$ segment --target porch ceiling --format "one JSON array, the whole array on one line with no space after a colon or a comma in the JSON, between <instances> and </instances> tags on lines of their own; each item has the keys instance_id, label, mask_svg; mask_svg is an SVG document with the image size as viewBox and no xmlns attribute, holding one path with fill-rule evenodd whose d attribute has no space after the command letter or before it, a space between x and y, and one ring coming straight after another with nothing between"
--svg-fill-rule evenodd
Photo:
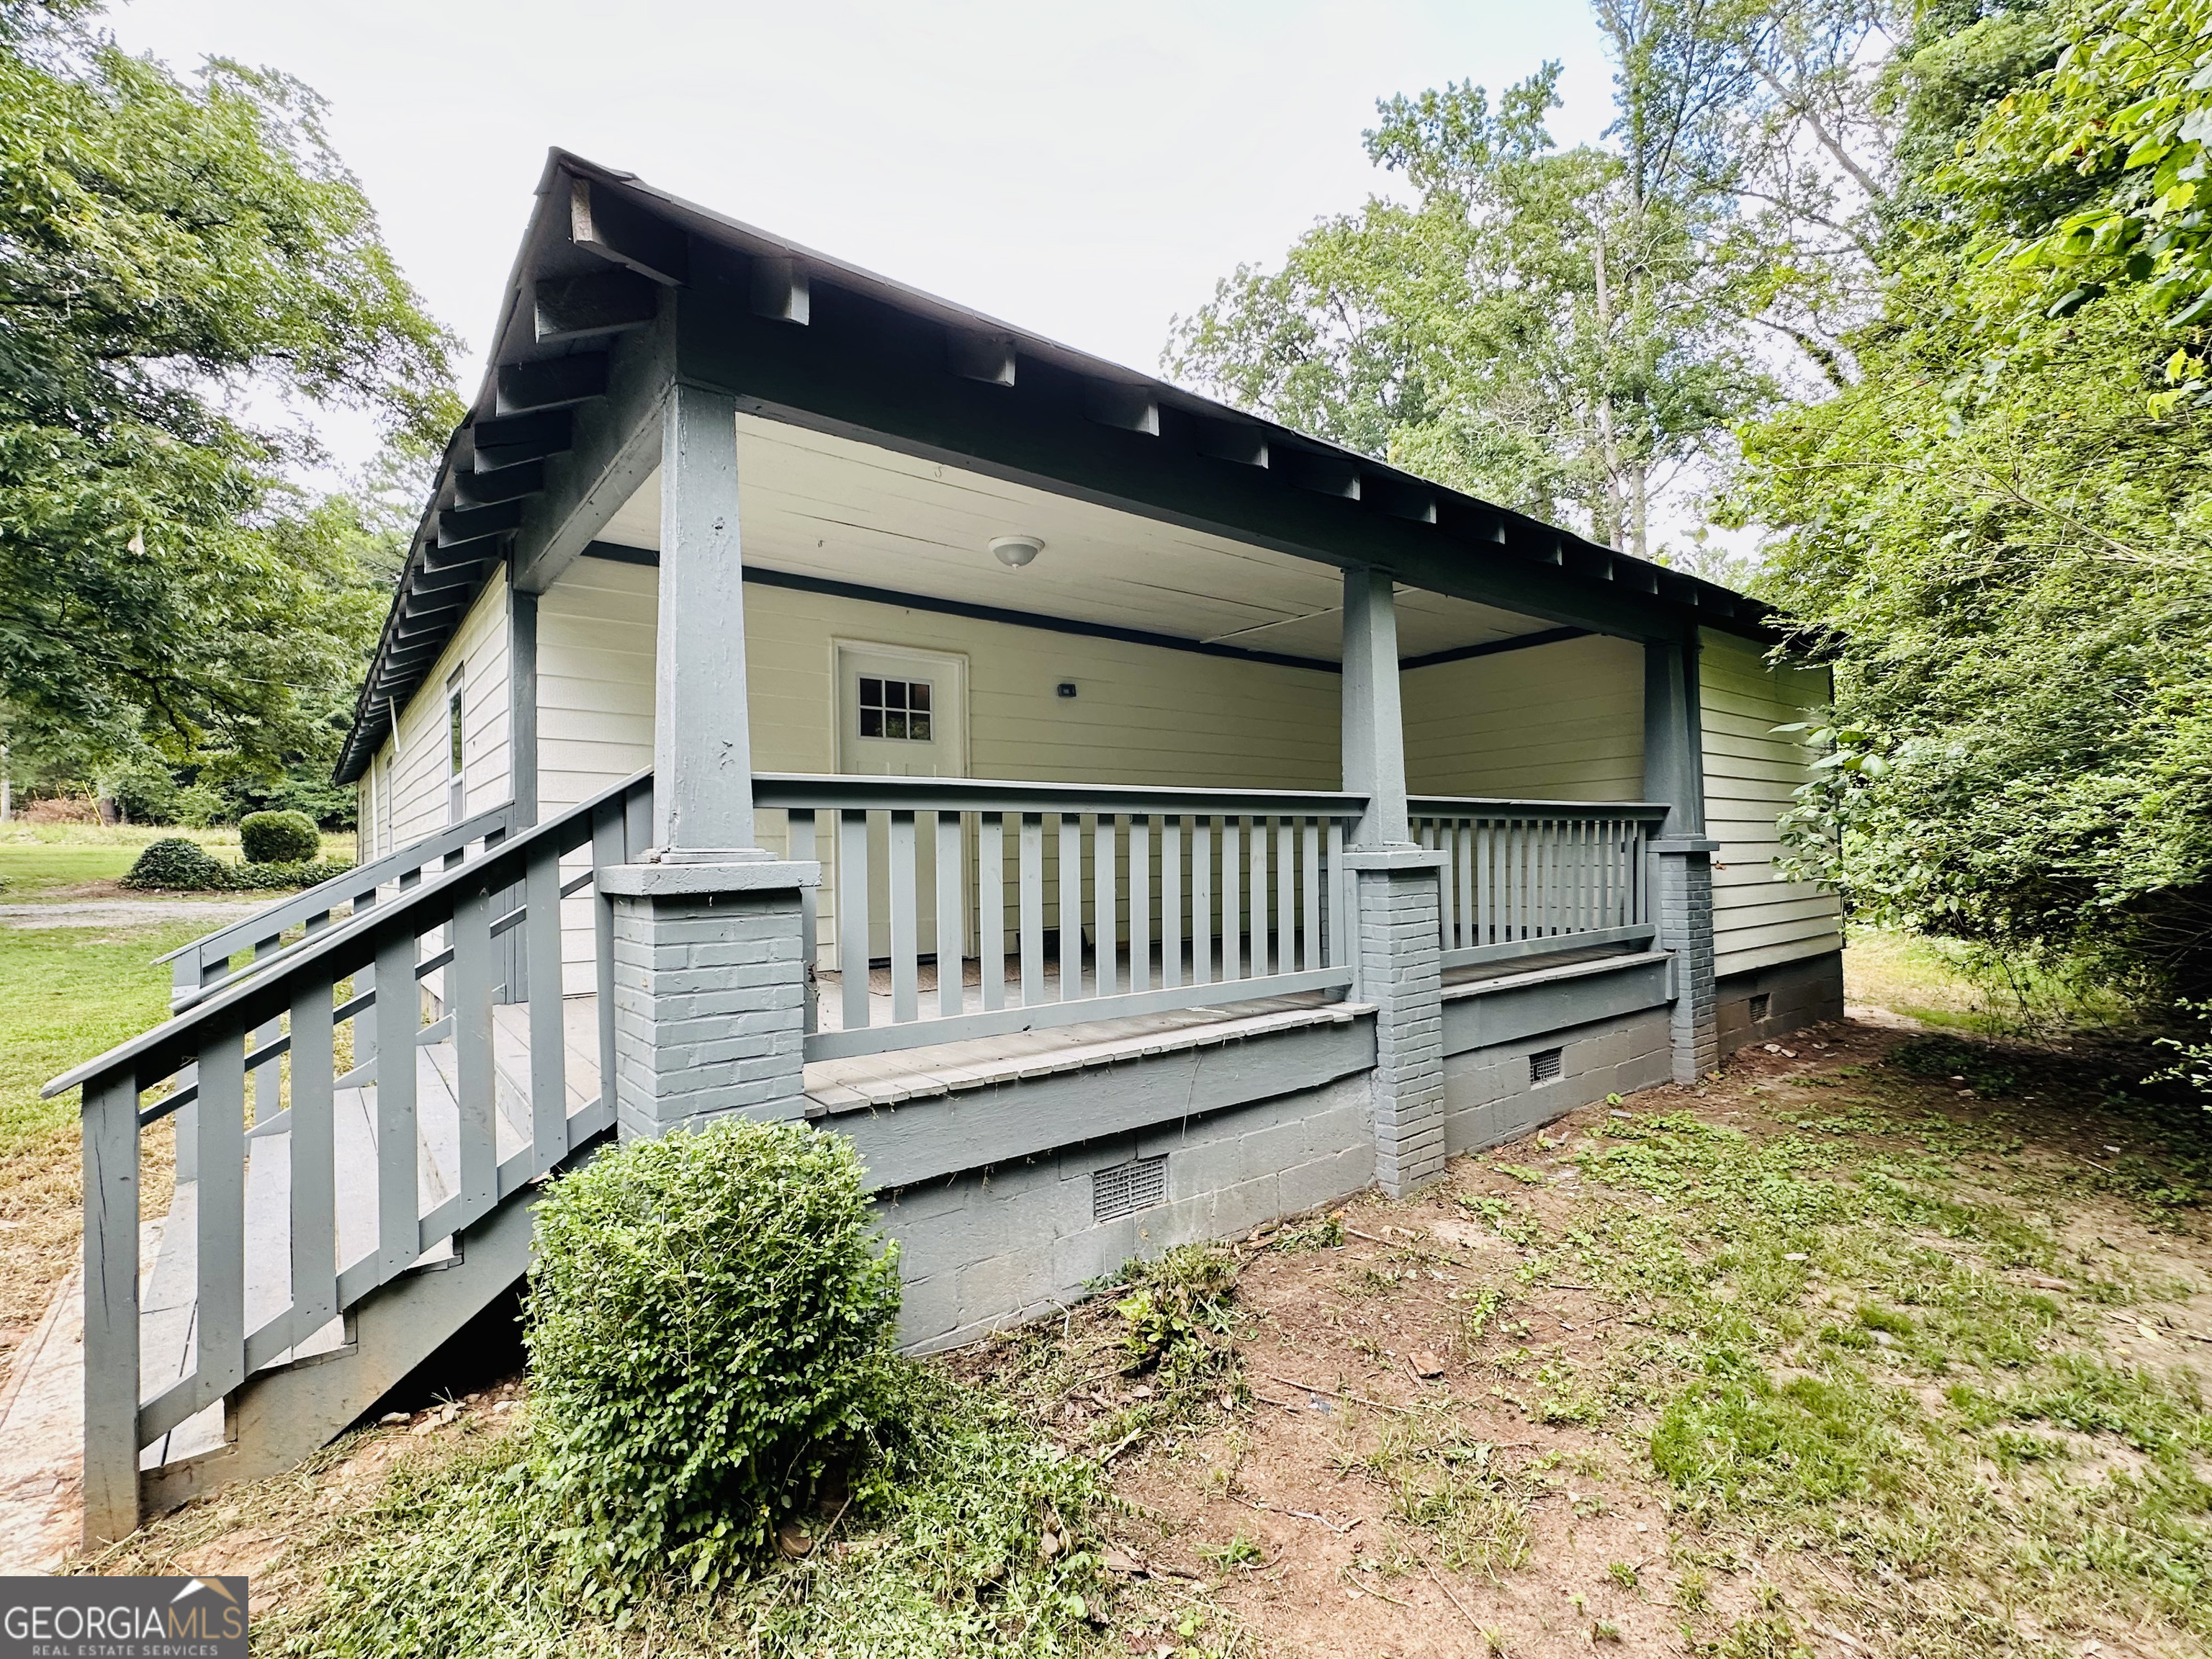
<instances>
[{"instance_id":1,"label":"porch ceiling","mask_svg":"<svg viewBox=\"0 0 2212 1659\"><path fill-rule=\"evenodd\" d=\"M960 603L1333 662L1340 660L1340 576L1330 567L1080 500L754 416L739 416L740 539L746 565ZM1544 619L1401 586L1398 608L1401 654L1407 658L1551 631ZM661 495L656 471L612 517L600 539L630 548L658 550ZM1009 570L988 551L991 538L1020 532L1041 538L1045 549L1029 567Z\"/></svg>"}]
</instances>

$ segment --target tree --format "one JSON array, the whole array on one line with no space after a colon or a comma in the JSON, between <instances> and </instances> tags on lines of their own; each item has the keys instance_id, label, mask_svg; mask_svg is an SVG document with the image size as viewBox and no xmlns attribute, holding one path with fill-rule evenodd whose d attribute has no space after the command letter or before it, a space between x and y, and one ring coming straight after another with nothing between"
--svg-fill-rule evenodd
<instances>
[{"instance_id":1,"label":"tree","mask_svg":"<svg viewBox=\"0 0 2212 1659\"><path fill-rule=\"evenodd\" d=\"M370 206L330 148L315 95L286 76L216 60L188 82L94 33L81 0L0 0L0 706L15 742L112 761L155 747L178 762L210 751L228 763L271 772L289 757L328 754L331 690L356 679L381 604L340 519L285 482L286 468L317 456L308 431L249 422L240 407L338 404L371 410L393 439L420 444L442 439L459 413L448 384L451 337L428 318L383 244Z\"/></svg>"},{"instance_id":2,"label":"tree","mask_svg":"<svg viewBox=\"0 0 2212 1659\"><path fill-rule=\"evenodd\" d=\"M2116 254L2092 273L2063 262L2083 216L2134 216L2139 241L2155 234L2147 193L2164 158L2090 164L2053 144L2049 110L2067 102L2066 129L2110 131L2140 119L2142 81L2115 76L2094 93L2077 66L2109 60L2116 27L2171 42L2201 0L2158 0L2136 9L2092 3L1951 19L1951 34L1914 41L1899 71L1899 199L1924 204L1884 234L1885 306L1853 341L1863 378L1826 401L1789 410L1747 431L1738 512L1775 532L1763 589L1801 620L1803 643L1834 664L1840 745L1799 811L1807 848L1865 914L2088 969L2154 1004L2212 995L2212 402L2201 394L2205 329L2189 324L2182 244L2142 259ZM2179 131L2212 112L2212 76L2158 121Z\"/></svg>"},{"instance_id":3,"label":"tree","mask_svg":"<svg viewBox=\"0 0 2212 1659\"><path fill-rule=\"evenodd\" d=\"M1372 198L1359 213L1324 220L1293 246L1278 272L1241 268L1194 317L1179 320L1166 359L1170 372L1213 387L1231 401L1540 516L1578 519L1597 539L1648 554L1655 498L1709 461L1729 424L1769 396L1768 380L1742 349L1704 252L1724 200L1680 184L1679 151L1665 153L1651 123L1635 124L1625 151L1554 146L1543 121L1556 103L1557 64L1505 90L1494 110L1484 89L1468 82L1385 101L1365 146L1374 162L1403 174L1419 194L1413 204Z\"/></svg>"}]
</instances>

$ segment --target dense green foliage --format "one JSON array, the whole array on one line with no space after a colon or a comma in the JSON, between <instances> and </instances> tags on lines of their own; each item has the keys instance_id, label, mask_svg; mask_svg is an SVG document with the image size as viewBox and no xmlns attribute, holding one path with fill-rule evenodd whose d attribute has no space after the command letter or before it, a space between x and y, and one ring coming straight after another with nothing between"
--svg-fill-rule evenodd
<instances>
[{"instance_id":1,"label":"dense green foliage","mask_svg":"<svg viewBox=\"0 0 2212 1659\"><path fill-rule=\"evenodd\" d=\"M1841 882L1859 912L1999 948L2087 963L2100 977L2154 1002L2212 991L2212 420L2203 384L2204 327L2188 323L2188 231L2154 252L2142 198L2164 162L2154 143L2135 158L2062 138L2090 127L2132 130L2151 97L2177 133L2212 123L2212 56L2196 0L2001 11L1908 44L1896 69L1905 155L1924 161L1908 193L1921 210L1893 225L1881 249L1885 307L1853 342L1863 377L1826 400L1789 410L1748 432L1738 513L1778 532L1762 586L1805 621L1805 644L1835 664L1838 722L1824 734L1836 748L1794 824L1808 864ZM2129 257L2099 264L2083 251L2081 226L2134 216Z\"/></svg>"},{"instance_id":2,"label":"dense green foliage","mask_svg":"<svg viewBox=\"0 0 2212 1659\"><path fill-rule=\"evenodd\" d=\"M249 865L295 864L313 860L319 851L320 837L313 821L297 811L264 811L247 815L239 823L241 854Z\"/></svg>"},{"instance_id":3,"label":"dense green foliage","mask_svg":"<svg viewBox=\"0 0 2212 1659\"><path fill-rule=\"evenodd\" d=\"M195 842L173 836L152 842L142 851L120 884L125 887L143 890L216 890L226 885L226 866Z\"/></svg>"},{"instance_id":4,"label":"dense green foliage","mask_svg":"<svg viewBox=\"0 0 2212 1659\"><path fill-rule=\"evenodd\" d=\"M92 32L84 3L0 3L0 719L13 745L105 769L156 750L171 761L273 777L289 762L325 763L386 598L365 544L376 538L371 514L349 497L314 502L284 482L286 468L317 456L310 433L249 424L240 408L344 404L371 410L396 440L416 445L442 437L456 410L447 387L447 337L428 319L388 255L367 201L330 149L315 96L283 76L216 60L188 81Z\"/></svg>"},{"instance_id":5,"label":"dense green foliage","mask_svg":"<svg viewBox=\"0 0 2212 1659\"><path fill-rule=\"evenodd\" d=\"M814 1504L832 1469L853 1458L880 1419L899 1300L896 1250L879 1240L850 1143L804 1127L730 1121L703 1131L629 1143L559 1182L540 1207L527 1331L544 1472L578 1547L617 1586L668 1571L708 1581L773 1543L780 1522Z\"/></svg>"},{"instance_id":6,"label":"dense green foliage","mask_svg":"<svg viewBox=\"0 0 2212 1659\"><path fill-rule=\"evenodd\" d=\"M342 860L325 860L312 856L319 846L319 838L310 823L306 845L310 856L232 865L217 859L196 842L179 836L153 842L142 851L119 884L128 889L171 891L236 891L276 890L312 886L346 872L352 865Z\"/></svg>"}]
</instances>

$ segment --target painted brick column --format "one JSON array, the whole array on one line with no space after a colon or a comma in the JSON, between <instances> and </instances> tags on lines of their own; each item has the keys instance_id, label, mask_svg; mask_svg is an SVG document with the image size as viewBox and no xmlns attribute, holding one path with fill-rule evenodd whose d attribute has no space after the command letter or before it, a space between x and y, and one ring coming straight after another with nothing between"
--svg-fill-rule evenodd
<instances>
[{"instance_id":1,"label":"painted brick column","mask_svg":"<svg viewBox=\"0 0 2212 1659\"><path fill-rule=\"evenodd\" d=\"M1370 1079L1378 1184L1395 1197L1441 1174L1444 1162L1439 854L1412 842L1405 766L1394 579L1388 571L1360 568L1344 574L1342 717L1344 787L1366 796L1366 806L1343 862L1352 878L1354 996L1376 1006L1376 1062Z\"/></svg>"},{"instance_id":2,"label":"painted brick column","mask_svg":"<svg viewBox=\"0 0 2212 1659\"><path fill-rule=\"evenodd\" d=\"M1415 848L1346 854L1356 886L1356 997L1376 1006L1376 1060L1370 1079L1377 1182L1390 1196L1399 1196L1441 1175L1445 1163L1438 854Z\"/></svg>"},{"instance_id":3,"label":"painted brick column","mask_svg":"<svg viewBox=\"0 0 2212 1659\"><path fill-rule=\"evenodd\" d=\"M1652 917L1658 948L1672 952L1674 1000L1670 1014L1672 1075L1676 1082L1691 1083L1718 1065L1711 858L1720 844L1705 836L1704 763L1697 637L1683 639L1647 641L1644 702L1644 793L1647 799L1665 804L1668 810L1659 836L1650 843L1653 857Z\"/></svg>"},{"instance_id":4,"label":"painted brick column","mask_svg":"<svg viewBox=\"0 0 2212 1659\"><path fill-rule=\"evenodd\" d=\"M1675 997L1669 1014L1673 1077L1677 1083L1690 1083L1714 1069L1720 1063L1717 1021L1711 857L1719 843L1700 837L1670 837L1653 842L1656 872L1655 900L1658 947L1674 953Z\"/></svg>"},{"instance_id":5,"label":"painted brick column","mask_svg":"<svg viewBox=\"0 0 2212 1659\"><path fill-rule=\"evenodd\" d=\"M655 1136L678 1127L696 1127L732 1113L765 1120L803 1115L802 1071L805 984L801 892L819 884L820 866L812 862L761 860L728 865L630 865L605 871L601 881L612 902L616 1024L616 1100L618 1130L623 1137Z\"/></svg>"}]
</instances>

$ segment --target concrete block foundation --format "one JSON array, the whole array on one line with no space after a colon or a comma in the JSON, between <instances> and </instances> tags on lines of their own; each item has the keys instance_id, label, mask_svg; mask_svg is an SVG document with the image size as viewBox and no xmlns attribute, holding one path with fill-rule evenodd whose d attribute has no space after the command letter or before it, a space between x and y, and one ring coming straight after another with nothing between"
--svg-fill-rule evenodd
<instances>
[{"instance_id":1,"label":"concrete block foundation","mask_svg":"<svg viewBox=\"0 0 2212 1659\"><path fill-rule=\"evenodd\" d=\"M1445 1060L1445 1130L1448 1151L1455 1156L1505 1143L1583 1105L1666 1083L1670 1079L1672 1048L1668 1009L1662 1006L1632 1015L1454 1054ZM1533 1058L1559 1049L1557 1074L1538 1080Z\"/></svg>"},{"instance_id":2,"label":"concrete block foundation","mask_svg":"<svg viewBox=\"0 0 2212 1659\"><path fill-rule=\"evenodd\" d=\"M1715 994L1720 1051L1725 1054L1752 1042L1771 1040L1820 1022L1842 1018L1845 1009L1841 951L1837 952L1729 975L1718 981Z\"/></svg>"},{"instance_id":3,"label":"concrete block foundation","mask_svg":"<svg viewBox=\"0 0 2212 1659\"><path fill-rule=\"evenodd\" d=\"M1081 1297L1087 1285L1133 1257L1152 1258L1182 1243L1234 1237L1277 1216L1313 1207L1372 1185L1376 1175L1368 1078L1356 1075L1243 1107L1109 1137L878 1194L877 1209L886 1233L900 1242L905 1293L901 1335L904 1346L923 1351L952 1346ZM1165 1160L1158 1199L1129 1214L1100 1218L1101 1174L1152 1159Z\"/></svg>"}]
</instances>

